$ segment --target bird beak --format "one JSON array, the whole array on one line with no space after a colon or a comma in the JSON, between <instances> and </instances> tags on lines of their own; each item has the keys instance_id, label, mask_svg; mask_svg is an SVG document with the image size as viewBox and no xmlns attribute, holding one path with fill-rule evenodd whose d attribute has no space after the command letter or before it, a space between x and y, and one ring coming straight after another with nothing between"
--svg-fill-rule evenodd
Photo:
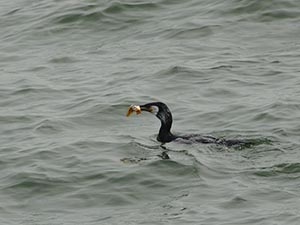
<instances>
[{"instance_id":1,"label":"bird beak","mask_svg":"<svg viewBox=\"0 0 300 225\"><path fill-rule=\"evenodd\" d=\"M141 107L137 105L131 105L128 109L126 116L128 117L129 116L134 112L136 112L137 115L141 113Z\"/></svg>"}]
</instances>

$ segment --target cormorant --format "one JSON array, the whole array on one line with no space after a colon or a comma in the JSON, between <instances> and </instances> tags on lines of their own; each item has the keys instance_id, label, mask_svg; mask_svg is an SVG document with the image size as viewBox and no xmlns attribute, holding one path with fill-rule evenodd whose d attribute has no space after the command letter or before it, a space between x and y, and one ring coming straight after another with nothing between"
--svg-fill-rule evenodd
<instances>
[{"instance_id":1,"label":"cormorant","mask_svg":"<svg viewBox=\"0 0 300 225\"><path fill-rule=\"evenodd\" d=\"M142 105L131 105L128 109L126 116L130 116L131 113L136 112L136 114L140 114L143 110L151 113L155 115L161 122L161 126L156 140L162 143L166 143L174 141L178 141L186 143L191 143L196 142L208 144L218 144L228 146L238 145L251 144L250 140L227 139L221 138L217 138L212 136L194 135L196 134L190 135L176 135L172 134L171 129L172 124L173 120L172 119L172 115L167 105L161 102L153 102Z\"/></svg>"}]
</instances>

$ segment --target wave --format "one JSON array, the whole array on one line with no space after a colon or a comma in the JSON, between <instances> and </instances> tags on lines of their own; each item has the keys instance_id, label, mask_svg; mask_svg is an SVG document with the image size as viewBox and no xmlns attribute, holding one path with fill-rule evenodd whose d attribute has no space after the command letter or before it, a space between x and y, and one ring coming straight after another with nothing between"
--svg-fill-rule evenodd
<instances>
[{"instance_id":1,"label":"wave","mask_svg":"<svg viewBox=\"0 0 300 225\"><path fill-rule=\"evenodd\" d=\"M267 21L287 19L297 19L300 15L299 5L298 1L274 1L265 1L235 0L223 2L211 1L196 2L192 1L182 2L165 0L155 2L151 1L135 2L118 1L98 2L88 2L79 4L78 2L60 2L56 4L44 2L34 5L26 6L11 10L8 14L2 15L8 31L14 26L16 31L14 35L10 32L4 32L7 38L13 38L16 34L19 38L23 34L31 35L36 34L43 36L46 35L59 33L75 29L82 33L88 30L98 30L113 31L125 29L134 26L147 23L150 27L135 33L139 37L148 37L153 38L157 36L161 36L167 39L172 38L181 40L184 39L194 39L200 37L212 36L215 32L219 32L228 22L231 23L235 21ZM158 22L162 22L157 27Z\"/></svg>"},{"instance_id":2,"label":"wave","mask_svg":"<svg viewBox=\"0 0 300 225\"><path fill-rule=\"evenodd\" d=\"M191 39L204 37L212 35L214 32L216 30L222 26L219 25L193 25L192 27L188 28L175 28L165 31L165 33L168 33L164 36L167 38L186 39Z\"/></svg>"},{"instance_id":3,"label":"wave","mask_svg":"<svg viewBox=\"0 0 300 225\"><path fill-rule=\"evenodd\" d=\"M240 16L239 20L251 20L264 22L269 21L287 19L292 19L296 18L300 16L299 1L292 0L288 1L280 0L282 1L274 0L267 1L253 0L235 0L230 3L226 5L226 10L222 11L227 15L231 15Z\"/></svg>"},{"instance_id":4,"label":"wave","mask_svg":"<svg viewBox=\"0 0 300 225\"><path fill-rule=\"evenodd\" d=\"M277 164L270 167L265 167L259 168L259 170L254 173L255 175L260 176L266 177L277 176L282 174L289 175L296 174L298 178L300 175L300 163L280 163L282 164Z\"/></svg>"},{"instance_id":5,"label":"wave","mask_svg":"<svg viewBox=\"0 0 300 225\"><path fill-rule=\"evenodd\" d=\"M146 10L150 10L157 9L159 5L152 2L134 2L130 3L122 2L112 2L108 7L103 10L106 13L122 13L128 11L135 11L142 10L142 11Z\"/></svg>"},{"instance_id":6,"label":"wave","mask_svg":"<svg viewBox=\"0 0 300 225\"><path fill-rule=\"evenodd\" d=\"M157 9L158 5L154 3L149 2L136 3L116 2L112 2L106 5L98 4L93 4L77 7L71 7L67 10L63 12L60 11L52 14L52 21L56 24L73 24L86 25L92 23L97 23L97 25L105 24L112 25L116 23L126 25L124 24L139 22L144 19L149 11Z\"/></svg>"}]
</instances>

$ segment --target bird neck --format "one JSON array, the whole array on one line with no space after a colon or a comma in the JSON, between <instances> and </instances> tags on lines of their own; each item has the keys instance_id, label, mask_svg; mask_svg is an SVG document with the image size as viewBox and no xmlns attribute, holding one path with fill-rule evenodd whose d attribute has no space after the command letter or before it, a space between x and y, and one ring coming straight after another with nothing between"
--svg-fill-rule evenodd
<instances>
[{"instance_id":1,"label":"bird neck","mask_svg":"<svg viewBox=\"0 0 300 225\"><path fill-rule=\"evenodd\" d=\"M172 121L168 121L166 122L162 120L161 121L161 125L158 136L157 135L157 140L164 143L170 142L174 140L176 138L171 132Z\"/></svg>"}]
</instances>

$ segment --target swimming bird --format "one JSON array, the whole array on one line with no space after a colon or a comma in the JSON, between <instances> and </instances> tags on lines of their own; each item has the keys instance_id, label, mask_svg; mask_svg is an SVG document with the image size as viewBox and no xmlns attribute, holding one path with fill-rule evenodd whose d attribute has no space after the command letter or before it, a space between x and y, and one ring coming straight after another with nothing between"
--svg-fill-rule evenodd
<instances>
[{"instance_id":1,"label":"swimming bird","mask_svg":"<svg viewBox=\"0 0 300 225\"><path fill-rule=\"evenodd\" d=\"M131 105L128 109L126 116L130 116L134 112L139 115L143 111L149 112L155 115L161 122L161 126L158 133L157 137L157 141L164 143L175 141L186 143L193 143L195 142L207 144L215 144L228 146L239 145L251 144L251 141L249 140L230 139L218 138L208 135L200 135L196 134L186 135L176 135L171 132L171 129L173 120L172 115L170 110L166 104L161 102L153 102L142 105Z\"/></svg>"}]
</instances>

